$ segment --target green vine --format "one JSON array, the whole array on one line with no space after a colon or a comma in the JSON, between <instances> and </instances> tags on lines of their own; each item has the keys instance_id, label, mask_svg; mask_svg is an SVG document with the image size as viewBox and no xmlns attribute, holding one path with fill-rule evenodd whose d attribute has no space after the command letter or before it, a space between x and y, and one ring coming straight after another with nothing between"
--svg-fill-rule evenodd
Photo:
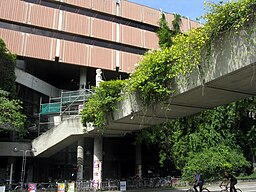
<instances>
[{"instance_id":1,"label":"green vine","mask_svg":"<svg viewBox=\"0 0 256 192\"><path fill-rule=\"evenodd\" d=\"M180 16L176 15L173 24L174 32L170 36L170 31L165 20L165 16L163 14L160 21L160 29L162 28L161 37L163 37L163 41L161 41L161 49L156 51L148 51L144 56L143 60L140 61L135 70L131 75L129 83L131 86L125 90L137 92L144 105L148 105L166 100L175 92L174 83L179 76L188 77L198 66L200 75L203 79L203 65L210 65L211 47L213 41L219 39L226 33L232 31L239 33L240 29L249 25L255 20L256 0L239 0L231 3L207 4L208 9L208 13L202 17L205 21L205 24L184 34L179 33L178 23L180 22ZM92 121L96 127L107 127L107 114L115 109L115 104L123 98L120 93L126 83L120 83L123 81L118 81L118 83L106 82L102 83L100 87L95 90L96 92L86 105L83 114L83 123ZM167 41L171 43L166 46Z\"/></svg>"},{"instance_id":2,"label":"green vine","mask_svg":"<svg viewBox=\"0 0 256 192\"><path fill-rule=\"evenodd\" d=\"M82 121L85 126L88 122L93 122L93 125L98 128L105 129L107 126L108 122L108 118L112 111L116 109L116 103L121 101L125 98L124 97L121 92L127 84L127 82L123 80L115 80L111 81L101 82L99 87L95 87L94 90L95 93L92 95L86 103L82 112Z\"/></svg>"}]
</instances>

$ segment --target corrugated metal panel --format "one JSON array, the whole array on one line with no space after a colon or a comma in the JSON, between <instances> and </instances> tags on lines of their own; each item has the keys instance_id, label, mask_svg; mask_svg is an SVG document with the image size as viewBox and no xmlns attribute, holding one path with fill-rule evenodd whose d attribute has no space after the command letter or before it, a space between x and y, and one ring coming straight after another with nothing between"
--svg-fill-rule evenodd
<instances>
[{"instance_id":1,"label":"corrugated metal panel","mask_svg":"<svg viewBox=\"0 0 256 192\"><path fill-rule=\"evenodd\" d=\"M190 20L190 23L191 29L200 27L202 25L200 23L192 20Z\"/></svg>"},{"instance_id":2,"label":"corrugated metal panel","mask_svg":"<svg viewBox=\"0 0 256 192\"><path fill-rule=\"evenodd\" d=\"M26 34L26 43L24 49L24 56L29 57L40 58L38 59L53 60L55 57L56 41L57 40L52 38L35 35L30 34Z\"/></svg>"},{"instance_id":3,"label":"corrugated metal panel","mask_svg":"<svg viewBox=\"0 0 256 192\"><path fill-rule=\"evenodd\" d=\"M116 1L114 0L92 0L92 9L103 12L111 14L115 14L116 12Z\"/></svg>"},{"instance_id":4,"label":"corrugated metal panel","mask_svg":"<svg viewBox=\"0 0 256 192\"><path fill-rule=\"evenodd\" d=\"M199 27L200 25L199 23L192 20L190 20L186 18L183 18L182 16L181 20L180 29L181 27L181 32L184 32L182 33L189 31L187 30L191 30L191 29ZM166 14L166 19L169 24L170 28L171 30L172 28L172 22L174 18L174 15L172 14Z\"/></svg>"},{"instance_id":5,"label":"corrugated metal panel","mask_svg":"<svg viewBox=\"0 0 256 192\"><path fill-rule=\"evenodd\" d=\"M93 4L90 2L95 0L65 0L65 4L66 3L82 7L87 8L91 8L91 4Z\"/></svg>"},{"instance_id":6,"label":"corrugated metal panel","mask_svg":"<svg viewBox=\"0 0 256 192\"><path fill-rule=\"evenodd\" d=\"M143 47L143 34L141 29L136 28L124 25L121 25L121 42L125 44L135 45L136 46Z\"/></svg>"},{"instance_id":7,"label":"corrugated metal panel","mask_svg":"<svg viewBox=\"0 0 256 192\"><path fill-rule=\"evenodd\" d=\"M63 17L63 21L62 19L63 25L62 30L65 31L78 34L85 35L89 35L90 29L90 18L86 16L73 13L68 12L64 12Z\"/></svg>"},{"instance_id":8,"label":"corrugated metal panel","mask_svg":"<svg viewBox=\"0 0 256 192\"><path fill-rule=\"evenodd\" d=\"M28 18L28 24L30 24L44 27L52 29L57 29L58 23L59 10L57 9L49 8L47 7L34 4L30 4L30 10Z\"/></svg>"},{"instance_id":9,"label":"corrugated metal panel","mask_svg":"<svg viewBox=\"0 0 256 192\"><path fill-rule=\"evenodd\" d=\"M183 18L181 18L181 26L180 24L181 28L181 32L183 33L191 29L190 24L187 19Z\"/></svg>"},{"instance_id":10,"label":"corrugated metal panel","mask_svg":"<svg viewBox=\"0 0 256 192\"><path fill-rule=\"evenodd\" d=\"M125 72L130 73L134 71L135 67L136 64L141 60L142 56L137 54L130 53L124 52L122 52L121 55L121 60L122 72Z\"/></svg>"},{"instance_id":11,"label":"corrugated metal panel","mask_svg":"<svg viewBox=\"0 0 256 192\"><path fill-rule=\"evenodd\" d=\"M111 40L115 41L114 31L116 30L116 26L115 23L99 19L95 18L92 18L91 22L92 28L92 32L91 36L94 37L101 38L109 40Z\"/></svg>"},{"instance_id":12,"label":"corrugated metal panel","mask_svg":"<svg viewBox=\"0 0 256 192\"><path fill-rule=\"evenodd\" d=\"M153 32L148 31L144 31L144 47L148 49L157 49L159 48L158 44L159 40L157 34Z\"/></svg>"},{"instance_id":13,"label":"corrugated metal panel","mask_svg":"<svg viewBox=\"0 0 256 192\"><path fill-rule=\"evenodd\" d=\"M90 65L89 64L89 46L85 44L75 42L65 41L63 40L62 39L60 49L61 47L60 60L62 62L74 64L86 66Z\"/></svg>"},{"instance_id":14,"label":"corrugated metal panel","mask_svg":"<svg viewBox=\"0 0 256 192\"><path fill-rule=\"evenodd\" d=\"M24 33L19 32L5 29L0 28L0 39L1 37L4 41L7 47L10 51L10 52L14 53L18 55L22 55L24 42L25 37Z\"/></svg>"},{"instance_id":15,"label":"corrugated metal panel","mask_svg":"<svg viewBox=\"0 0 256 192\"><path fill-rule=\"evenodd\" d=\"M172 26L172 22L174 19L174 15L172 14L168 14L164 15L166 16L166 21L168 22L170 29L174 28Z\"/></svg>"},{"instance_id":16,"label":"corrugated metal panel","mask_svg":"<svg viewBox=\"0 0 256 192\"><path fill-rule=\"evenodd\" d=\"M160 19L161 13L159 10L154 9L147 7L143 7L143 22L146 23L151 24L156 26L160 25L158 24Z\"/></svg>"},{"instance_id":17,"label":"corrugated metal panel","mask_svg":"<svg viewBox=\"0 0 256 192\"><path fill-rule=\"evenodd\" d=\"M0 18L25 23L26 19L26 17L28 9L28 3L24 2L25 1L15 0L0 0Z\"/></svg>"},{"instance_id":18,"label":"corrugated metal panel","mask_svg":"<svg viewBox=\"0 0 256 192\"><path fill-rule=\"evenodd\" d=\"M121 12L120 16L134 20L139 21L141 22L142 20L142 8L143 8L142 6L125 0L121 0L120 3Z\"/></svg>"},{"instance_id":19,"label":"corrugated metal panel","mask_svg":"<svg viewBox=\"0 0 256 192\"><path fill-rule=\"evenodd\" d=\"M110 49L100 47L96 46L92 46L91 49L91 62L90 66L92 67L106 69L113 70L113 69L115 66L116 61L115 60L113 57L114 51Z\"/></svg>"}]
</instances>

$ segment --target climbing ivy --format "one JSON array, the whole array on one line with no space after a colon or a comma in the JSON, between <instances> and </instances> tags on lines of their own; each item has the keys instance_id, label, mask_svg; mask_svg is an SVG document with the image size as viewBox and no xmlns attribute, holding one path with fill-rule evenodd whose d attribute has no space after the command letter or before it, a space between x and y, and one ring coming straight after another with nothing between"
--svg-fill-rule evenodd
<instances>
[{"instance_id":1,"label":"climbing ivy","mask_svg":"<svg viewBox=\"0 0 256 192\"><path fill-rule=\"evenodd\" d=\"M140 98L144 104L148 105L166 100L175 92L174 83L178 77L183 76L188 77L197 67L200 68L202 64L206 63L211 55L211 47L212 41L231 31L235 31L238 33L240 29L251 23L255 18L256 0L238 0L238 1L214 4L209 2L206 6L208 7L208 13L202 17L205 21L205 24L184 34L179 34L177 25L179 22L179 16L176 16L176 20L173 25L175 33L171 36L167 33L164 15L162 15L160 22L165 30L163 34L168 34L167 37L163 43L170 39L171 45L169 46L163 46L160 50L150 51L147 52L135 68L135 72L131 74L129 83L130 87L126 87L126 91L130 90L137 92ZM83 122L93 121L96 127L107 126L106 114L113 110L117 101L121 99L120 95L121 91L124 86L116 87L115 83L110 83L109 86L101 86L95 90L96 94L89 100L88 104L86 104L83 115ZM112 85L114 90L117 91L112 95L108 95L107 93ZM120 84L124 85L125 83L120 82ZM211 63L206 64L211 65Z\"/></svg>"},{"instance_id":2,"label":"climbing ivy","mask_svg":"<svg viewBox=\"0 0 256 192\"><path fill-rule=\"evenodd\" d=\"M113 80L111 81L101 82L99 87L94 87L94 92L86 103L82 112L82 121L85 126L87 123L92 122L95 127L100 128L104 130L107 126L109 118L108 118L112 111L116 109L116 105L118 101L119 102L123 100L124 96L122 95L122 91L127 84L127 82L122 80Z\"/></svg>"}]
</instances>

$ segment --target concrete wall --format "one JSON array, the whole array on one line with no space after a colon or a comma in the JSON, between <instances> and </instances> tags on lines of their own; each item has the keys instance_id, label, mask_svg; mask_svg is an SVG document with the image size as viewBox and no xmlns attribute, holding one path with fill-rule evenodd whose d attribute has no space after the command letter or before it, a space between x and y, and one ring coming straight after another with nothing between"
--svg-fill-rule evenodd
<instances>
[{"instance_id":1,"label":"concrete wall","mask_svg":"<svg viewBox=\"0 0 256 192\"><path fill-rule=\"evenodd\" d=\"M32 141L32 147L36 149L36 151L33 155L38 156L47 157L59 151L67 146L72 143L76 141L81 137L83 136L84 132L84 128L82 125L81 121L81 117L76 117L78 118L71 118L63 121L57 126L49 130L38 137Z\"/></svg>"},{"instance_id":2,"label":"concrete wall","mask_svg":"<svg viewBox=\"0 0 256 192\"><path fill-rule=\"evenodd\" d=\"M46 95L52 97L58 97L60 94L60 90L57 88L47 83L32 75L21 70L17 68L15 69L16 81L16 82L21 84L38 92Z\"/></svg>"},{"instance_id":3,"label":"concrete wall","mask_svg":"<svg viewBox=\"0 0 256 192\"><path fill-rule=\"evenodd\" d=\"M24 154L20 151L15 152L14 149L15 148L17 148L19 150L29 150L33 149L31 147L31 143L29 142L30 143L20 142L0 142L0 148L1 148L0 152L0 156L21 156ZM31 153L27 153L27 157L28 156L34 155Z\"/></svg>"}]
</instances>

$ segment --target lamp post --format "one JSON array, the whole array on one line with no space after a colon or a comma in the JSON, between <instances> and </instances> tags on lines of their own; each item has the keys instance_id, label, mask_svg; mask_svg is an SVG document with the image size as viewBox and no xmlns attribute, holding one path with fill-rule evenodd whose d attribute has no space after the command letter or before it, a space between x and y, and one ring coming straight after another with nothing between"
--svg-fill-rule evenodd
<instances>
[{"instance_id":1,"label":"lamp post","mask_svg":"<svg viewBox=\"0 0 256 192\"><path fill-rule=\"evenodd\" d=\"M21 156L23 157L22 160L22 164L21 179L21 190L23 190L24 185L25 173L26 165L26 161L27 153L30 152L36 152L36 151L33 147L33 149L22 150L24 149L18 149L16 146L14 149L15 152L22 152L23 155Z\"/></svg>"}]
</instances>

